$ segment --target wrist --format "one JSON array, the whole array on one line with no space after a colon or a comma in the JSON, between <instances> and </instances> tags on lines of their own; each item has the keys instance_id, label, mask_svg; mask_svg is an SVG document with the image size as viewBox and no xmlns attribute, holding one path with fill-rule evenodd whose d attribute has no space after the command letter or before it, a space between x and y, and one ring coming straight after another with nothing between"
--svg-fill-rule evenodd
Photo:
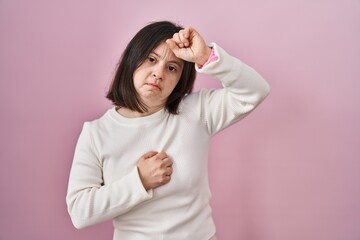
<instances>
[{"instance_id":1,"label":"wrist","mask_svg":"<svg viewBox=\"0 0 360 240\"><path fill-rule=\"evenodd\" d=\"M200 55L202 56L198 58L196 62L197 65L199 66L203 66L208 60L211 54L212 48L208 47L206 47L206 51L205 49L204 54Z\"/></svg>"},{"instance_id":2,"label":"wrist","mask_svg":"<svg viewBox=\"0 0 360 240\"><path fill-rule=\"evenodd\" d=\"M146 191L150 190L151 188L147 183L142 175L142 174L138 165L137 166L138 174L141 182L143 186Z\"/></svg>"}]
</instances>

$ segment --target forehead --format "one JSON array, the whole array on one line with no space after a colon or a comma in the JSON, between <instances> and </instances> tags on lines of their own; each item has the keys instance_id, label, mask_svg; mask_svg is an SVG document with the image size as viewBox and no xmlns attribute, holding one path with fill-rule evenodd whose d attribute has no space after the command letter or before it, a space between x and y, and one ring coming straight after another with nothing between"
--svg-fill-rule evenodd
<instances>
[{"instance_id":1,"label":"forehead","mask_svg":"<svg viewBox=\"0 0 360 240\"><path fill-rule=\"evenodd\" d=\"M177 62L182 65L183 64L183 60L175 56L175 55L171 49L169 48L165 42L161 42L157 47L152 50L152 53L156 54L160 59L169 62Z\"/></svg>"}]
</instances>

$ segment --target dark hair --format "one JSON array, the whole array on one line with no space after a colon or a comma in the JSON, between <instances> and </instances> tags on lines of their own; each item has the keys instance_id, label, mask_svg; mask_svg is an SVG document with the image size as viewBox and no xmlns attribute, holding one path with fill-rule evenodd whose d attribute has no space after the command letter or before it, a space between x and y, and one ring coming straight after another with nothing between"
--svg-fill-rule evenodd
<instances>
[{"instance_id":1,"label":"dark hair","mask_svg":"<svg viewBox=\"0 0 360 240\"><path fill-rule=\"evenodd\" d=\"M174 33L178 32L184 28L167 21L161 21L149 24L140 30L131 40L123 53L119 63L111 85L106 97L113 102L115 106L128 108L128 109L142 113L147 111L147 106L142 102L137 93L133 81L133 73L147 58L152 50L156 48L160 43L164 42L168 39L173 37ZM168 98L165 107L169 113L178 114L178 107L183 97L192 92L193 87L196 75L195 67L194 63L184 61L184 65L180 79L178 83Z\"/></svg>"}]
</instances>

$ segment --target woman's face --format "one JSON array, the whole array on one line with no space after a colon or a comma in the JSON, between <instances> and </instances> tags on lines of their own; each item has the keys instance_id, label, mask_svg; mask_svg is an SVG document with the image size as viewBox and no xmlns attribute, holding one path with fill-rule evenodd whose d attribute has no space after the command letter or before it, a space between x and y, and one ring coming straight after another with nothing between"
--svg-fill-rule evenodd
<instances>
[{"instance_id":1,"label":"woman's face","mask_svg":"<svg viewBox=\"0 0 360 240\"><path fill-rule=\"evenodd\" d=\"M143 103L144 103L149 107L157 107L164 106L168 98L179 81L184 65L184 61L176 57L172 51L168 48L167 44L163 42L151 52L147 58L135 71L133 77L134 85L137 92Z\"/></svg>"}]
</instances>

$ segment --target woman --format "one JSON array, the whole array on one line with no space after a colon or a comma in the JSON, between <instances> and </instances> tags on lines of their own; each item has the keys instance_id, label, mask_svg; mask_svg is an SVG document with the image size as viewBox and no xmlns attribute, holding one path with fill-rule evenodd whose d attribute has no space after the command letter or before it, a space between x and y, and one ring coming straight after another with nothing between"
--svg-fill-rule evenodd
<instances>
[{"instance_id":1,"label":"woman","mask_svg":"<svg viewBox=\"0 0 360 240\"><path fill-rule=\"evenodd\" d=\"M151 239L206 240L215 239L215 227L211 214L210 202L211 194L209 188L207 167L209 143L211 136L241 119L251 112L268 94L269 86L257 72L237 59L227 54L224 50L214 43L209 47L197 31L191 27L184 29L169 22L155 22L141 29L130 42L124 52L107 96L115 106L107 111L100 119L85 123L77 144L70 176L67 198L68 210L75 227L81 228L112 219L115 227L114 239L136 240ZM202 90L196 93L191 93L195 78L195 71L218 78L225 88L215 90Z\"/></svg>"}]
</instances>

